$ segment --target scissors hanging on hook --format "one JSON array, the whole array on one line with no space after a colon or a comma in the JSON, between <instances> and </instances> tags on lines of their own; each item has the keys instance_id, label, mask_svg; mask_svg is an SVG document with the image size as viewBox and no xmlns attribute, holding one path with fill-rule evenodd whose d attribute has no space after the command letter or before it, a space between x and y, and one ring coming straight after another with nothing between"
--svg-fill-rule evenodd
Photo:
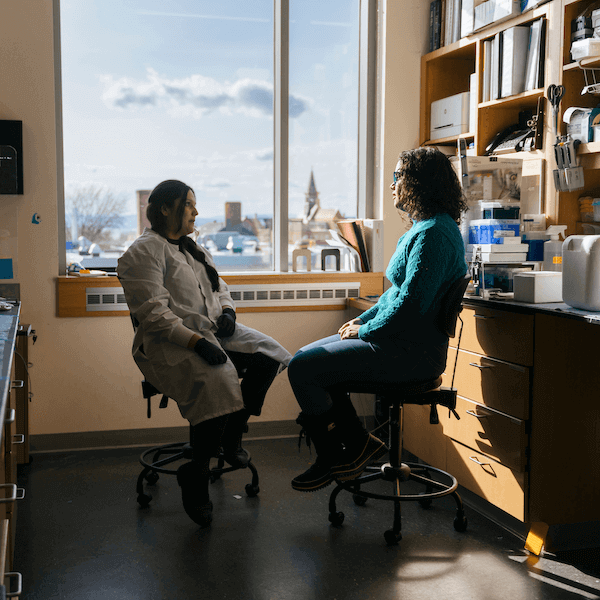
<instances>
[{"instance_id":1,"label":"scissors hanging on hook","mask_svg":"<svg viewBox=\"0 0 600 600\"><path fill-rule=\"evenodd\" d=\"M561 85L555 85L553 84L548 87L547 94L548 98L552 105L553 109L553 116L554 118L555 132L558 137L558 116L559 108L561 100L565 93L565 87Z\"/></svg>"}]
</instances>

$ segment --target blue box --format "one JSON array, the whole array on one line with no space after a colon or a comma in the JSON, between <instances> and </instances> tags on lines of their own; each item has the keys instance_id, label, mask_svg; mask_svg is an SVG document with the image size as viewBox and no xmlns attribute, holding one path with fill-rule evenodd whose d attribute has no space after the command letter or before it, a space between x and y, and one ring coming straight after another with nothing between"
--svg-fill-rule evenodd
<instances>
[{"instance_id":1,"label":"blue box","mask_svg":"<svg viewBox=\"0 0 600 600\"><path fill-rule=\"evenodd\" d=\"M13 263L12 258L0 258L0 279L13 279Z\"/></svg>"},{"instance_id":2,"label":"blue box","mask_svg":"<svg viewBox=\"0 0 600 600\"><path fill-rule=\"evenodd\" d=\"M469 244L502 244L505 237L519 237L520 223L518 219L514 220L510 219L480 219L469 222Z\"/></svg>"}]
</instances>

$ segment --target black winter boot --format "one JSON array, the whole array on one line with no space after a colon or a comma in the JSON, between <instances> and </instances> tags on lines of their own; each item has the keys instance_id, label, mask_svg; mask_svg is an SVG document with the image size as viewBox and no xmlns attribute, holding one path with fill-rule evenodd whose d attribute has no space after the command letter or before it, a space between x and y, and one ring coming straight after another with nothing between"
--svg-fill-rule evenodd
<instances>
[{"instance_id":1,"label":"black winter boot","mask_svg":"<svg viewBox=\"0 0 600 600\"><path fill-rule=\"evenodd\" d=\"M388 450L386 444L378 438L367 431L353 406L349 395L345 395L340 401L334 403L333 414L337 427L338 434L344 449L338 461L331 468L331 477L344 482L358 477L365 469L369 463L382 457Z\"/></svg>"},{"instance_id":2,"label":"black winter boot","mask_svg":"<svg viewBox=\"0 0 600 600\"><path fill-rule=\"evenodd\" d=\"M342 449L336 429L336 424L333 420L331 410L322 415L310 416L301 413L296 422L303 427L301 434L306 433L308 443L313 442L317 453L317 458L311 467L306 471L292 480L292 487L297 491L312 492L325 487L334 480L330 468L340 460Z\"/></svg>"},{"instance_id":3,"label":"black winter boot","mask_svg":"<svg viewBox=\"0 0 600 600\"><path fill-rule=\"evenodd\" d=\"M191 461L180 466L177 471L177 480L182 490L182 499L185 512L192 520L203 528L208 526L212 521L212 515L213 505L209 497L208 487L209 481L209 475L208 470L195 461Z\"/></svg>"},{"instance_id":4,"label":"black winter boot","mask_svg":"<svg viewBox=\"0 0 600 600\"><path fill-rule=\"evenodd\" d=\"M251 414L245 409L242 410L235 413L230 414L221 440L223 450L223 454L225 461L234 467L241 468L246 467L251 459L250 455L242 446L242 435L248 431L247 422Z\"/></svg>"}]
</instances>

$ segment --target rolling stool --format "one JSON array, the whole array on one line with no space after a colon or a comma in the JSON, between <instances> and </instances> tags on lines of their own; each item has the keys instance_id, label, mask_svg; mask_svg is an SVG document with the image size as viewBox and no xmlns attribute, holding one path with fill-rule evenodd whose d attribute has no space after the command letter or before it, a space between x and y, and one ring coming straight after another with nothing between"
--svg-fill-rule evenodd
<instances>
[{"instance_id":1,"label":"rolling stool","mask_svg":"<svg viewBox=\"0 0 600 600\"><path fill-rule=\"evenodd\" d=\"M190 441L167 444L150 448L142 453L139 460L143 468L137 480L136 490L137 494L137 501L141 507L146 508L152 500L152 496L144 491L144 481L149 485L155 485L159 478L159 473L171 475L176 475L177 468L167 468L167 465L183 459L192 460L193 456L191 435L192 427L190 425ZM239 467L226 467L222 451L216 456L218 465L210 470L210 480L212 484L220 478L222 474L244 468L249 468L252 474L252 481L244 487L248 497L255 497L259 492L259 479L257 470L251 461L246 465ZM147 399L147 417L151 418L151 398L162 393L147 381L143 379L142 384L143 397ZM159 407L166 408L169 398L163 394ZM166 458L160 458L165 454Z\"/></svg>"},{"instance_id":2,"label":"rolling stool","mask_svg":"<svg viewBox=\"0 0 600 600\"><path fill-rule=\"evenodd\" d=\"M401 501L417 501L426 509L434 499L449 495L455 500L457 509L454 524L455 530L462 532L468 527L462 501L457 491L458 483L455 477L440 469L423 464L401 461L402 448L402 407L407 404L430 405L430 423L439 424L437 405L448 408L456 418L460 418L455 410L457 390L453 387L456 364L455 358L451 387L441 387L442 377L425 381L390 383L349 382L335 388L347 392L379 394L389 406L389 462L380 462L368 467L360 477L344 482L336 481L337 485L331 494L329 502L329 522L337 527L344 521L344 513L336 510L336 498L340 492L345 491L352 493L355 504L361 507L370 498L394 502L394 516L392 528L384 532L384 538L388 545L397 545L401 538ZM467 276L454 282L444 297L436 323L439 329L451 338L455 336L457 318L461 321L456 354L457 359L463 322L459 315L462 309L462 299L471 276ZM393 482L393 494L380 494L363 491L363 486L373 481L382 480ZM425 491L417 494L401 494L400 484L409 480L425 485ZM431 472L441 476L444 483L432 478Z\"/></svg>"}]
</instances>

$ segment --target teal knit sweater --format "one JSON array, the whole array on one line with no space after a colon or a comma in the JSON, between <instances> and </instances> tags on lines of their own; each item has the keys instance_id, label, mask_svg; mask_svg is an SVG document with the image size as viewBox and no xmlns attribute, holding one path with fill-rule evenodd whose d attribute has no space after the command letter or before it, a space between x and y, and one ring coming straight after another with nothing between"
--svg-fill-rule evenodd
<instances>
[{"instance_id":1,"label":"teal knit sweater","mask_svg":"<svg viewBox=\"0 0 600 600\"><path fill-rule=\"evenodd\" d=\"M447 342L447 338L438 331L434 323L441 299L452 282L466 274L465 249L460 231L455 221L445 213L423 221L415 221L411 229L399 239L396 250L387 267L386 275L392 286L382 294L375 305L360 316L364 324L359 327L359 336L362 340L387 346L408 341L420 344L439 344Z\"/></svg>"}]
</instances>

